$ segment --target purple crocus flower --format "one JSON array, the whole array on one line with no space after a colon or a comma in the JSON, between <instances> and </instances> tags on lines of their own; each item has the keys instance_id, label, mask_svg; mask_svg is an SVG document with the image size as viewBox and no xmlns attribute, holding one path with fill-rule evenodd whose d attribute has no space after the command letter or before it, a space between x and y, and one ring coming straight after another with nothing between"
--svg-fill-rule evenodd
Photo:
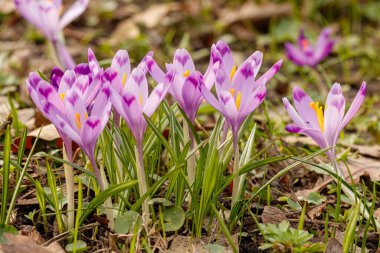
<instances>
[{"instance_id":1,"label":"purple crocus flower","mask_svg":"<svg viewBox=\"0 0 380 253\"><path fill-rule=\"evenodd\" d=\"M111 84L112 89L116 92L121 96L126 85L131 77L131 67L129 55L127 50L118 50L113 59L110 67L105 70L104 73L103 78ZM144 59L137 67L143 70L144 74L147 72L146 63L146 56L152 56L154 52L148 52ZM120 116L115 109L114 113L115 125L119 127L119 120Z\"/></svg>"},{"instance_id":2,"label":"purple crocus flower","mask_svg":"<svg viewBox=\"0 0 380 253\"><path fill-rule=\"evenodd\" d=\"M333 85L326 100L325 111L318 102L314 102L300 87L294 87L293 92L293 97L295 108L290 104L287 98L283 98L283 102L286 109L293 122L293 124L286 125L286 130L293 133L298 133L311 137L321 148L334 147L326 153L331 161L331 162L335 163L335 146L340 133L342 130L355 115L363 102L366 92L366 83L363 82L360 89L347 112L345 114L345 100L339 83ZM337 171L341 174L341 171Z\"/></svg>"},{"instance_id":3,"label":"purple crocus flower","mask_svg":"<svg viewBox=\"0 0 380 253\"><path fill-rule=\"evenodd\" d=\"M62 7L62 0L14 0L16 7L20 14L43 33L52 43L56 51L62 66L66 69L72 69L75 67L75 63L65 47L62 31L66 26L84 12L90 0L76 0L72 6L61 16Z\"/></svg>"},{"instance_id":4,"label":"purple crocus flower","mask_svg":"<svg viewBox=\"0 0 380 253\"><path fill-rule=\"evenodd\" d=\"M78 90L73 88L67 91L65 98L63 103L55 103L54 100L57 99L57 95L48 83L42 81L39 86L39 90L45 90L42 95L47 99L42 100L43 111L57 128L61 132L68 136L68 137L79 145L88 157L92 165L99 184L103 190L103 185L100 173L95 160L94 153L97 140L106 125L108 121L111 109L111 104L110 99L111 91L108 83L105 83L99 92L90 108L86 107L85 100L81 96Z\"/></svg>"},{"instance_id":5,"label":"purple crocus flower","mask_svg":"<svg viewBox=\"0 0 380 253\"><path fill-rule=\"evenodd\" d=\"M221 65L216 75L216 80L215 84L217 97L215 97L205 85L200 85L201 91L204 97L210 104L224 115L232 130L235 142L237 139L237 135L241 125L247 116L259 106L265 97L266 93L265 83L276 74L282 63L282 59L277 62L265 73L259 78L255 80L261 65L263 56L262 52L257 51L249 57L237 68L233 60L231 51L226 42L220 41L212 47L212 57L215 61L220 59Z\"/></svg>"},{"instance_id":6,"label":"purple crocus flower","mask_svg":"<svg viewBox=\"0 0 380 253\"><path fill-rule=\"evenodd\" d=\"M311 44L305 34L303 29L301 29L299 36L297 45L294 45L289 42L285 44L285 52L288 58L295 64L301 66L305 66L314 67L328 55L332 51L335 41L330 38L331 32L330 28L325 28L321 33L315 45Z\"/></svg>"},{"instance_id":7,"label":"purple crocus flower","mask_svg":"<svg viewBox=\"0 0 380 253\"><path fill-rule=\"evenodd\" d=\"M219 62L213 62L204 76L198 71L196 71L194 63L191 56L186 49L177 49L173 58L173 63L170 64L166 64L166 69L173 72L173 83L169 91L175 98L179 105L184 111L191 122L194 122L196 114L203 100L203 97L199 87L200 82L204 82L207 89L211 89L211 88L215 81L216 73L219 67ZM146 58L148 71L157 82L162 82L164 78L165 74L156 63L150 55Z\"/></svg>"},{"instance_id":8,"label":"purple crocus flower","mask_svg":"<svg viewBox=\"0 0 380 253\"><path fill-rule=\"evenodd\" d=\"M143 70L137 66L131 73L131 78L129 78L121 94L113 89L112 95L111 97L112 103L117 112L123 117L135 138L138 145L142 145L143 137L146 130L147 123L143 115L144 113L150 118L156 109L165 96L170 86L170 81L166 81L158 84L149 96L147 80ZM167 79L172 78L172 75L167 75Z\"/></svg>"}]
</instances>

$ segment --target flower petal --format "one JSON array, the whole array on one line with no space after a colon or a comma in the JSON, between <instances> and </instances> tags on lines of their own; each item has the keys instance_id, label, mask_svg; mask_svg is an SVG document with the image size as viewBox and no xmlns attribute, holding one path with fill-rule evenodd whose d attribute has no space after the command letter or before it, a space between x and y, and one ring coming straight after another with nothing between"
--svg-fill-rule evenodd
<instances>
[{"instance_id":1,"label":"flower petal","mask_svg":"<svg viewBox=\"0 0 380 253\"><path fill-rule=\"evenodd\" d=\"M67 70L62 77L59 84L58 94L65 94L67 90L71 89L76 81L76 75L74 70Z\"/></svg>"},{"instance_id":2,"label":"flower petal","mask_svg":"<svg viewBox=\"0 0 380 253\"><path fill-rule=\"evenodd\" d=\"M220 54L221 58L222 66L227 74L229 75L231 72L234 65L235 65L234 62L231 51L228 45L225 41L219 40L216 44L216 48Z\"/></svg>"},{"instance_id":3,"label":"flower petal","mask_svg":"<svg viewBox=\"0 0 380 253\"><path fill-rule=\"evenodd\" d=\"M76 0L72 6L63 14L60 20L60 28L62 29L70 23L84 12L88 6L89 0Z\"/></svg>"},{"instance_id":4,"label":"flower petal","mask_svg":"<svg viewBox=\"0 0 380 253\"><path fill-rule=\"evenodd\" d=\"M137 98L139 103L143 106L148 98L148 85L146 77L142 69L140 68L134 68L132 71L131 76L128 80L125 86L124 91L127 91L131 93Z\"/></svg>"},{"instance_id":5,"label":"flower petal","mask_svg":"<svg viewBox=\"0 0 380 253\"><path fill-rule=\"evenodd\" d=\"M255 87L261 86L264 81L264 80L269 81L279 70L282 64L283 60L281 59L278 61L267 71L258 79L255 82Z\"/></svg>"},{"instance_id":6,"label":"flower petal","mask_svg":"<svg viewBox=\"0 0 380 253\"><path fill-rule=\"evenodd\" d=\"M316 114L316 112L310 107L310 103L314 102L313 101L302 89L297 86L293 88L293 97L295 106L300 116L308 127L311 128L316 129L320 129L320 128Z\"/></svg>"},{"instance_id":7,"label":"flower petal","mask_svg":"<svg viewBox=\"0 0 380 253\"><path fill-rule=\"evenodd\" d=\"M195 71L195 66L190 54L188 52L186 49L177 49L174 55L173 62L173 64L177 71L181 74L185 73L188 71L191 73Z\"/></svg>"},{"instance_id":8,"label":"flower petal","mask_svg":"<svg viewBox=\"0 0 380 253\"><path fill-rule=\"evenodd\" d=\"M366 82L363 81L359 91L358 92L350 107L345 116L340 127L340 131L347 125L349 121L353 118L360 108L362 103L363 103L366 92Z\"/></svg>"},{"instance_id":9,"label":"flower petal","mask_svg":"<svg viewBox=\"0 0 380 253\"><path fill-rule=\"evenodd\" d=\"M118 50L113 59L111 64L111 68L112 68L118 72L120 79L121 80L122 80L124 75L126 75L125 79L130 77L131 68L129 56L127 51L125 50Z\"/></svg>"},{"instance_id":10,"label":"flower petal","mask_svg":"<svg viewBox=\"0 0 380 253\"><path fill-rule=\"evenodd\" d=\"M151 117L157 108L164 98L168 91L170 86L170 84L166 83L159 83L151 93L145 105L144 104L143 112L149 117Z\"/></svg>"},{"instance_id":11,"label":"flower petal","mask_svg":"<svg viewBox=\"0 0 380 253\"><path fill-rule=\"evenodd\" d=\"M304 122L294 108L290 103L287 98L282 98L284 106L293 122L298 126L302 127L306 127L305 123Z\"/></svg>"},{"instance_id":12,"label":"flower petal","mask_svg":"<svg viewBox=\"0 0 380 253\"><path fill-rule=\"evenodd\" d=\"M308 61L304 53L300 48L296 47L290 43L285 43L285 53L288 59L292 61L295 64L301 66L307 65Z\"/></svg>"},{"instance_id":13,"label":"flower petal","mask_svg":"<svg viewBox=\"0 0 380 253\"><path fill-rule=\"evenodd\" d=\"M78 131L81 129L83 123L89 115L88 115L85 104L78 92L74 89L67 91L67 99L65 100L65 104L67 112L67 117L72 127Z\"/></svg>"},{"instance_id":14,"label":"flower petal","mask_svg":"<svg viewBox=\"0 0 380 253\"><path fill-rule=\"evenodd\" d=\"M157 64L151 56L147 56L146 59L147 68L152 77L154 78L156 82L163 82L165 77L165 74Z\"/></svg>"},{"instance_id":15,"label":"flower petal","mask_svg":"<svg viewBox=\"0 0 380 253\"><path fill-rule=\"evenodd\" d=\"M97 140L103 129L102 127L100 118L96 116L90 116L84 123L80 133L81 138L83 145L82 147L88 156L90 156L94 153Z\"/></svg>"},{"instance_id":16,"label":"flower petal","mask_svg":"<svg viewBox=\"0 0 380 253\"><path fill-rule=\"evenodd\" d=\"M91 71L94 75L98 74L101 70L100 66L98 62L94 53L90 47L88 50L88 59L89 67Z\"/></svg>"}]
</instances>

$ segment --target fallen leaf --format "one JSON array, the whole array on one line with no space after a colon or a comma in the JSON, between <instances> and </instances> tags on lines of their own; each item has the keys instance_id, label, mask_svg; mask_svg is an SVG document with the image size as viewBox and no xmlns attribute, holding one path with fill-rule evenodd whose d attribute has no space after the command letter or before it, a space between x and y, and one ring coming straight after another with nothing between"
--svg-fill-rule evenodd
<instances>
[{"instance_id":1,"label":"fallen leaf","mask_svg":"<svg viewBox=\"0 0 380 253\"><path fill-rule=\"evenodd\" d=\"M154 28L159 24L162 22L162 21L170 12L177 11L181 10L181 4L173 2L172 3L154 4L152 4L149 8L142 12L135 15L133 19L137 24L142 24L146 27L150 29Z\"/></svg>"},{"instance_id":2,"label":"fallen leaf","mask_svg":"<svg viewBox=\"0 0 380 253\"><path fill-rule=\"evenodd\" d=\"M266 224L270 223L271 224L278 224L284 220L287 220L284 214L279 208L272 206L265 206L264 209L263 213L261 217L263 223Z\"/></svg>"},{"instance_id":3,"label":"fallen leaf","mask_svg":"<svg viewBox=\"0 0 380 253\"><path fill-rule=\"evenodd\" d=\"M323 203L323 204L315 206L314 206L307 212L307 216L311 219L313 220L321 215L327 204L325 203Z\"/></svg>"},{"instance_id":4,"label":"fallen leaf","mask_svg":"<svg viewBox=\"0 0 380 253\"><path fill-rule=\"evenodd\" d=\"M380 181L380 162L376 159L366 158L362 156L358 156L360 157L354 159L352 158L348 158L347 164L350 171L352 175L353 183L357 184L362 176L367 177L369 177L371 181ZM352 182L351 181L348 171L345 168L347 167L342 163L340 163L340 167L345 177L348 182Z\"/></svg>"},{"instance_id":5,"label":"fallen leaf","mask_svg":"<svg viewBox=\"0 0 380 253\"><path fill-rule=\"evenodd\" d=\"M329 239L324 252L327 253L333 253L331 252L338 253L343 253L342 245L338 240L334 238L331 238Z\"/></svg>"},{"instance_id":6,"label":"fallen leaf","mask_svg":"<svg viewBox=\"0 0 380 253\"><path fill-rule=\"evenodd\" d=\"M31 238L30 237L18 234L16 235L8 233L5 233L4 235L8 243L0 244L0 252L3 253L50 253L65 252L61 249L61 251L56 244L52 251L48 249L50 248L46 248L39 245Z\"/></svg>"},{"instance_id":7,"label":"fallen leaf","mask_svg":"<svg viewBox=\"0 0 380 253\"><path fill-rule=\"evenodd\" d=\"M44 126L36 129L28 134L28 136L35 137L35 138L39 135L39 139L41 139L47 141L52 141L60 138L60 136L57 130L53 124L49 124L49 125ZM39 132L41 131L41 133ZM38 134L40 133L40 135Z\"/></svg>"},{"instance_id":8,"label":"fallen leaf","mask_svg":"<svg viewBox=\"0 0 380 253\"><path fill-rule=\"evenodd\" d=\"M292 8L291 4L287 3L282 4L268 3L259 5L252 2L247 2L236 9L230 10L232 9L225 9L219 12L219 22L224 23L222 24L228 25L239 21L246 20L250 20L255 21L268 19L274 17L284 16L292 14Z\"/></svg>"}]
</instances>

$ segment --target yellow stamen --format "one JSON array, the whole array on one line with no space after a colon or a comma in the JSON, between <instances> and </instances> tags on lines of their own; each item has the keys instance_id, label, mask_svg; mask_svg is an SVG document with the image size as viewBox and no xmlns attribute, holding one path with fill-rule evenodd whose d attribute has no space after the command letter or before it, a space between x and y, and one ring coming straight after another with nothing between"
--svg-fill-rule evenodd
<instances>
[{"instance_id":1,"label":"yellow stamen","mask_svg":"<svg viewBox=\"0 0 380 253\"><path fill-rule=\"evenodd\" d=\"M239 111L241 102L241 98L242 94L239 90L237 93L235 104L236 103L237 110Z\"/></svg>"},{"instance_id":2,"label":"yellow stamen","mask_svg":"<svg viewBox=\"0 0 380 253\"><path fill-rule=\"evenodd\" d=\"M320 106L318 102L311 102L310 105L311 108L315 111L318 121L321 131L324 132L324 118L323 109L321 105Z\"/></svg>"},{"instance_id":3,"label":"yellow stamen","mask_svg":"<svg viewBox=\"0 0 380 253\"><path fill-rule=\"evenodd\" d=\"M307 39L303 39L302 38L301 43L303 49L307 49L309 46L309 41Z\"/></svg>"},{"instance_id":4,"label":"yellow stamen","mask_svg":"<svg viewBox=\"0 0 380 253\"><path fill-rule=\"evenodd\" d=\"M229 88L230 94L231 92L232 97L234 97L235 91L234 87L233 89L232 87L230 90Z\"/></svg>"},{"instance_id":5,"label":"yellow stamen","mask_svg":"<svg viewBox=\"0 0 380 253\"><path fill-rule=\"evenodd\" d=\"M143 98L141 94L140 93L139 102L141 106L142 104L142 102Z\"/></svg>"},{"instance_id":6,"label":"yellow stamen","mask_svg":"<svg viewBox=\"0 0 380 253\"><path fill-rule=\"evenodd\" d=\"M126 82L127 76L127 75L125 72L122 77L122 84L123 88Z\"/></svg>"},{"instance_id":7,"label":"yellow stamen","mask_svg":"<svg viewBox=\"0 0 380 253\"><path fill-rule=\"evenodd\" d=\"M81 129L82 125L81 122L81 118L79 113L75 113L75 121L78 129Z\"/></svg>"},{"instance_id":8,"label":"yellow stamen","mask_svg":"<svg viewBox=\"0 0 380 253\"><path fill-rule=\"evenodd\" d=\"M187 78L190 74L190 72L191 71L187 70L183 73L183 76Z\"/></svg>"},{"instance_id":9,"label":"yellow stamen","mask_svg":"<svg viewBox=\"0 0 380 253\"><path fill-rule=\"evenodd\" d=\"M237 69L236 65L235 64L232 68L231 72L230 73L230 83L231 83L233 78L235 74Z\"/></svg>"},{"instance_id":10,"label":"yellow stamen","mask_svg":"<svg viewBox=\"0 0 380 253\"><path fill-rule=\"evenodd\" d=\"M89 117L87 112L84 113L84 117L87 121L88 117Z\"/></svg>"},{"instance_id":11,"label":"yellow stamen","mask_svg":"<svg viewBox=\"0 0 380 253\"><path fill-rule=\"evenodd\" d=\"M65 93L60 93L59 95L62 101L64 101L65 95Z\"/></svg>"}]
</instances>

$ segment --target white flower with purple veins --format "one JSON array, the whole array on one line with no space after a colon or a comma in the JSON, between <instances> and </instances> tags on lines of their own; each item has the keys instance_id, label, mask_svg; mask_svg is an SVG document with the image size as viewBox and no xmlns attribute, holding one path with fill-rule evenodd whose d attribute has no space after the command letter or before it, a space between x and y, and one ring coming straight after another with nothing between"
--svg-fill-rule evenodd
<instances>
[{"instance_id":1,"label":"white flower with purple veins","mask_svg":"<svg viewBox=\"0 0 380 253\"><path fill-rule=\"evenodd\" d=\"M173 75L173 83L169 91L175 98L179 105L192 123L194 121L199 107L203 100L203 96L199 88L199 83L204 83L207 89L211 89L215 81L215 76L219 66L219 62L213 62L209 67L209 69L204 76L198 71L196 71L194 63L190 54L184 49L177 49L173 58L173 63L165 65L168 72L172 71ZM164 80L165 74L156 63L151 56L147 56L146 59L148 71L157 82L163 82Z\"/></svg>"},{"instance_id":2,"label":"white flower with purple veins","mask_svg":"<svg viewBox=\"0 0 380 253\"><path fill-rule=\"evenodd\" d=\"M79 145L86 154L91 162L99 184L103 188L100 172L95 161L94 153L97 140L106 125L108 121L111 109L111 104L110 99L111 91L108 83L105 83L94 100L94 101L90 109L86 106L85 102L79 93L75 88L67 90L65 97L61 102L57 103L53 102L57 99L58 94L49 86L44 86L45 89L41 96L45 98L41 102L44 115L46 115L61 133L63 133Z\"/></svg>"},{"instance_id":3,"label":"white flower with purple veins","mask_svg":"<svg viewBox=\"0 0 380 253\"><path fill-rule=\"evenodd\" d=\"M336 83L333 85L327 97L325 109L323 110L322 106L318 102L314 102L301 88L297 87L293 88L293 97L295 108L290 104L287 98L283 98L283 102L286 109L293 122L293 124L286 125L286 130L293 133L299 133L311 137L321 148L332 147L336 145L340 133L343 129L356 114L364 100L366 92L366 83L363 82L360 89L347 112L345 114L345 99L342 93L340 84ZM335 160L335 148L333 148L327 152L329 158L333 163Z\"/></svg>"},{"instance_id":4,"label":"white flower with purple veins","mask_svg":"<svg viewBox=\"0 0 380 253\"><path fill-rule=\"evenodd\" d=\"M204 97L210 104L224 115L232 130L235 142L241 125L248 115L256 109L261 103L265 97L266 93L265 83L269 80L276 74L282 64L282 60L277 61L272 67L259 78L255 80L261 66L263 56L262 52L256 51L249 57L237 68L233 60L231 51L226 42L220 41L212 47L212 56L215 61L221 61L220 69L217 71L215 84L216 92L216 98L206 86L200 85L201 91Z\"/></svg>"},{"instance_id":5,"label":"white flower with purple veins","mask_svg":"<svg viewBox=\"0 0 380 253\"><path fill-rule=\"evenodd\" d=\"M61 0L14 0L17 9L22 16L41 31L53 44L58 54L60 62L61 62L65 69L73 69L76 65L64 46L63 39L62 30L70 23L85 11L90 0L76 0L72 6L63 14L61 14L63 8Z\"/></svg>"},{"instance_id":6,"label":"white flower with purple veins","mask_svg":"<svg viewBox=\"0 0 380 253\"><path fill-rule=\"evenodd\" d=\"M295 45L288 43L285 44L285 52L288 58L295 64L301 66L307 66L314 67L326 57L332 50L336 40L330 38L331 34L331 30L329 28L325 28L320 34L318 39L314 45L311 44L309 40L306 36L303 29L300 32L297 45Z\"/></svg>"},{"instance_id":7,"label":"white flower with purple veins","mask_svg":"<svg viewBox=\"0 0 380 253\"><path fill-rule=\"evenodd\" d=\"M146 130L147 123L143 115L144 113L149 117L153 115L158 106L164 98L170 86L172 75L166 74L167 81L158 84L149 96L148 83L144 71L139 66L138 68L133 69L130 77L125 85L121 94L113 89L111 97L113 106L117 112L126 122L139 145L141 145L143 140L144 134Z\"/></svg>"},{"instance_id":8,"label":"white flower with purple veins","mask_svg":"<svg viewBox=\"0 0 380 253\"><path fill-rule=\"evenodd\" d=\"M120 95L122 95L125 87L127 83L131 77L131 68L130 59L127 50L118 50L113 59L110 67L105 70L103 76L104 80L108 81L111 85L112 90ZM154 52L148 52L147 54L137 67L141 69L145 75L147 71L146 62L146 56L152 56ZM114 114L115 124L117 126L119 126L120 116L118 112L115 109L113 113Z\"/></svg>"}]
</instances>

